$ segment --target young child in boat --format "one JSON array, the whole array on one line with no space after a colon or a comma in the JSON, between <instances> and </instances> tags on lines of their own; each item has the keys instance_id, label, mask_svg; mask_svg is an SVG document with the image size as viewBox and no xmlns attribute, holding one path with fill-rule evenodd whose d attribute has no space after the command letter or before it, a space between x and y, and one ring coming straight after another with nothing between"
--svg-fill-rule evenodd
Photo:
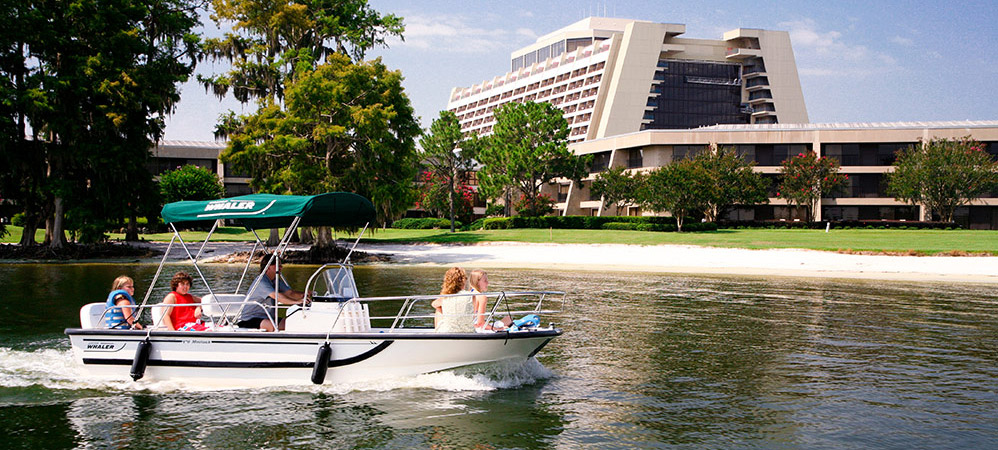
<instances>
[{"instance_id":1,"label":"young child in boat","mask_svg":"<svg viewBox=\"0 0 998 450\"><path fill-rule=\"evenodd\" d=\"M437 298L431 304L435 311L434 321L435 331L456 333L467 332L474 332L474 309L472 296L453 296ZM467 281L467 275L464 269L458 267L454 267L446 271L440 295L456 294L468 292L465 288Z\"/></svg>"},{"instance_id":2,"label":"young child in boat","mask_svg":"<svg viewBox=\"0 0 998 450\"><path fill-rule=\"evenodd\" d=\"M134 292L134 280L127 276L123 275L116 278L112 284L112 290L108 295L106 307L109 309L105 316L105 324L108 328L135 329L143 329L142 325L138 321L135 315L135 303L133 298Z\"/></svg>"},{"instance_id":3,"label":"young child in boat","mask_svg":"<svg viewBox=\"0 0 998 450\"><path fill-rule=\"evenodd\" d=\"M207 329L204 325L200 323L201 311L201 306L175 306L166 308L163 317L163 325L169 330L186 330L203 331ZM181 271L176 273L170 281L172 292L168 293L162 303L180 305L201 303L201 298L189 293L193 279L185 272Z\"/></svg>"},{"instance_id":4,"label":"young child in boat","mask_svg":"<svg viewBox=\"0 0 998 450\"><path fill-rule=\"evenodd\" d=\"M484 295L475 295L473 303L475 316L474 328L476 332L497 331L504 330L509 327L512 321L508 316L504 317L492 324L486 324L488 298ZM469 281L472 294L482 294L488 292L488 287L489 283L487 274L483 270L475 269L470 272L469 277Z\"/></svg>"}]
</instances>

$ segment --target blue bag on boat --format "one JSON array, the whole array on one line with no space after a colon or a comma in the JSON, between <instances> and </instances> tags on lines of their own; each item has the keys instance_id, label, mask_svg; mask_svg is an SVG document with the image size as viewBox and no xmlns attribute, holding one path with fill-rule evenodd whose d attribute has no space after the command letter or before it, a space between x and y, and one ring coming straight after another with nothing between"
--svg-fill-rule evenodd
<instances>
[{"instance_id":1,"label":"blue bag on boat","mask_svg":"<svg viewBox=\"0 0 998 450\"><path fill-rule=\"evenodd\" d=\"M519 319L513 322L509 329L511 331L517 331L522 328L538 327L540 323L539 316L535 314L530 314Z\"/></svg>"}]
</instances>

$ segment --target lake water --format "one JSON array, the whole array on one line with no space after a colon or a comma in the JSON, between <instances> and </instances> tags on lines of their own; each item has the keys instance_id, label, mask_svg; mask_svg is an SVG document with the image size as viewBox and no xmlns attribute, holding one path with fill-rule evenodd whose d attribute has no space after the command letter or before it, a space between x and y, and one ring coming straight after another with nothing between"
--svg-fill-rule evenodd
<instances>
[{"instance_id":1,"label":"lake water","mask_svg":"<svg viewBox=\"0 0 998 450\"><path fill-rule=\"evenodd\" d=\"M710 277L628 273L551 273L506 269L489 273L493 288L562 290L570 292L564 312L545 318L566 331L528 364L440 373L361 385L214 391L162 384L110 383L85 377L73 363L63 328L78 326L78 309L83 303L102 301L113 278L124 272L136 278L138 295L143 296L156 265L155 264L0 265L0 438L1 448L432 448L436 449L503 448L998 448L998 294L992 286L734 277ZM356 269L360 290L368 296L437 292L444 269L384 266ZM209 280L233 288L241 268L215 266L205 269ZM294 286L303 286L311 268L288 267L287 276ZM157 301L167 292L162 286L152 296ZM167 267L166 274L188 266Z\"/></svg>"}]
</instances>

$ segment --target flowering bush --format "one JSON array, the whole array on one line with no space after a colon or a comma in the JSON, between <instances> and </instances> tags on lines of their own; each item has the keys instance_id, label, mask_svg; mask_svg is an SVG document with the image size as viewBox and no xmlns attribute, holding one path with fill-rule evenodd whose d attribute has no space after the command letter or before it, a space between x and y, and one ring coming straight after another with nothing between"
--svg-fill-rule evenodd
<instances>
[{"instance_id":1,"label":"flowering bush","mask_svg":"<svg viewBox=\"0 0 998 450\"><path fill-rule=\"evenodd\" d=\"M521 200L514 205L519 215L526 216L543 216L548 214L552 211L555 201L550 197L539 193L537 196L528 198L526 195L521 195Z\"/></svg>"},{"instance_id":2,"label":"flowering bush","mask_svg":"<svg viewBox=\"0 0 998 450\"><path fill-rule=\"evenodd\" d=\"M776 197L785 198L789 205L799 208L805 207L806 220L810 221L821 197L833 195L846 186L848 175L839 173L839 162L835 159L824 157L818 157L816 153L808 151L783 161L781 169L783 179Z\"/></svg>"},{"instance_id":3,"label":"flowering bush","mask_svg":"<svg viewBox=\"0 0 998 450\"><path fill-rule=\"evenodd\" d=\"M419 190L419 195L416 206L425 210L436 217L443 217L448 216L450 206L448 197L449 193L448 189L449 179L441 176L434 176L430 171L424 171L420 176L421 184ZM455 191L454 212L456 217L467 219L472 215L473 210L474 190L466 185L459 185Z\"/></svg>"}]
</instances>

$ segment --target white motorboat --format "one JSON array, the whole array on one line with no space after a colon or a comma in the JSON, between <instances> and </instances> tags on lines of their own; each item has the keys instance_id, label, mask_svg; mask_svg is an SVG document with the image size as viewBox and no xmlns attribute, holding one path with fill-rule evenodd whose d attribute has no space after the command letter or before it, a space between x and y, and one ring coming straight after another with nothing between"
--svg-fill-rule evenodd
<instances>
[{"instance_id":1,"label":"white motorboat","mask_svg":"<svg viewBox=\"0 0 998 450\"><path fill-rule=\"evenodd\" d=\"M106 303L91 303L80 309L81 327L67 329L75 360L94 375L155 381L177 380L215 386L269 386L294 384L355 382L381 378L411 376L467 366L505 361L527 361L563 332L552 325L542 327L537 319L522 326L496 332L436 333L429 303L440 295L417 295L390 297L359 297L348 255L343 262L323 265L313 273L305 287L306 301L303 306L277 307L286 318L286 329L272 332L235 327L240 313L248 304L245 293L238 293L260 242L259 235L234 294L215 293L205 280L198 265L198 255L191 254L174 224L180 222L227 219L251 229L287 227L286 233L270 259L280 277L279 255L287 248L293 230L299 226L365 227L375 213L371 202L351 193L331 193L308 197L255 194L216 201L178 202L164 206L163 218L175 232L162 262L177 241L183 247L209 293L201 299L202 312L207 331L169 331L159 326L166 306L148 303L151 287L137 311L151 310L152 325L143 330L110 329L105 327ZM498 315L542 315L554 312L542 309L544 301L565 296L561 291L485 293L493 303L488 320ZM164 263L160 264L151 286L156 284ZM324 285L324 295L315 295L313 289ZM385 310L397 313L377 315Z\"/></svg>"}]
</instances>

